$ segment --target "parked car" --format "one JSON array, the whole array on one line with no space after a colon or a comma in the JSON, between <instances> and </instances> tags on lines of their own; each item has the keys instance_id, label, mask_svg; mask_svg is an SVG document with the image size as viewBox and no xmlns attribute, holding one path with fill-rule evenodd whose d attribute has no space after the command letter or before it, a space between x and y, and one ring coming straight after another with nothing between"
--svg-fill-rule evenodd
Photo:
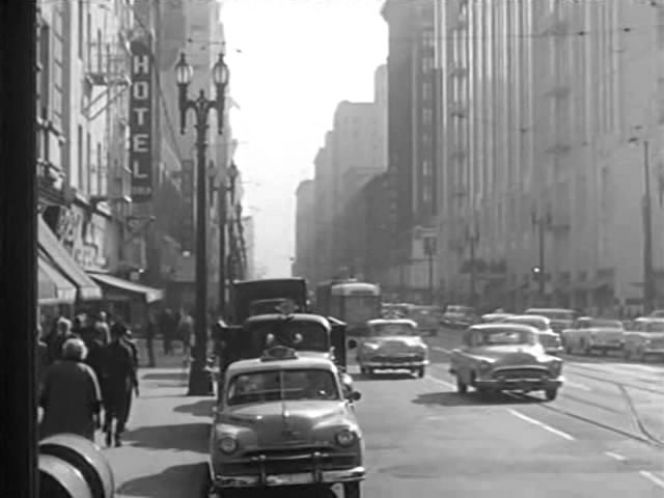
<instances>
[{"instance_id":1,"label":"parked car","mask_svg":"<svg viewBox=\"0 0 664 498\"><path fill-rule=\"evenodd\" d=\"M374 319L367 322L367 336L360 339L358 343L353 340L349 341L349 348L357 347L357 360L361 373L367 375L372 375L375 370L409 370L421 377L425 376L425 371L428 364L428 347L419 334L417 324L411 319Z\"/></svg>"},{"instance_id":2,"label":"parked car","mask_svg":"<svg viewBox=\"0 0 664 498\"><path fill-rule=\"evenodd\" d=\"M644 317L640 317L635 320L632 328L624 333L624 354L625 358L629 359L633 358L644 362L648 357L653 356L664 357L664 319L660 318Z\"/></svg>"},{"instance_id":3,"label":"parked car","mask_svg":"<svg viewBox=\"0 0 664 498\"><path fill-rule=\"evenodd\" d=\"M548 317L537 315L512 315L502 319L499 323L511 323L529 325L535 328L538 334L539 340L547 354L556 355L560 354L563 350L562 343L560 336L552 330L551 321Z\"/></svg>"},{"instance_id":4,"label":"parked car","mask_svg":"<svg viewBox=\"0 0 664 498\"><path fill-rule=\"evenodd\" d=\"M451 354L450 373L456 377L457 391L463 394L472 386L482 395L495 391L518 391L523 392L544 391L547 400L555 399L559 389L563 384L562 371L563 361L559 358L547 354L539 341L537 330L532 326L508 323L474 324L464 332L463 345Z\"/></svg>"},{"instance_id":5,"label":"parked car","mask_svg":"<svg viewBox=\"0 0 664 498\"><path fill-rule=\"evenodd\" d=\"M215 414L210 441L211 492L221 495L238 490L298 486L291 489L294 496L303 488L320 493L315 496L335 496L331 487L337 483L342 483L346 497L360 498L360 482L366 477L363 462L364 444L361 431L354 412L354 403L361 397L355 390L344 395L337 367L331 360L320 357L302 357L292 348L277 346L270 349L261 357L232 363L226 371L223 393ZM283 495L292 493L284 488Z\"/></svg>"},{"instance_id":6,"label":"parked car","mask_svg":"<svg viewBox=\"0 0 664 498\"><path fill-rule=\"evenodd\" d=\"M577 353L588 355L592 354L594 351L598 351L605 355L610 351L619 351L623 349L624 343L624 335L625 329L623 324L620 320L586 317L579 317L570 328L563 330L562 334L563 344L566 353L570 354Z\"/></svg>"},{"instance_id":7,"label":"parked car","mask_svg":"<svg viewBox=\"0 0 664 498\"><path fill-rule=\"evenodd\" d=\"M461 305L447 305L441 319L441 323L445 326L452 328L465 328L477 322L478 320L477 313L472 307Z\"/></svg>"},{"instance_id":8,"label":"parked car","mask_svg":"<svg viewBox=\"0 0 664 498\"><path fill-rule=\"evenodd\" d=\"M560 333L565 329L570 328L577 317L578 313L572 309L558 308L529 308L523 314L546 316L551 320L551 326L554 332Z\"/></svg>"}]
</instances>

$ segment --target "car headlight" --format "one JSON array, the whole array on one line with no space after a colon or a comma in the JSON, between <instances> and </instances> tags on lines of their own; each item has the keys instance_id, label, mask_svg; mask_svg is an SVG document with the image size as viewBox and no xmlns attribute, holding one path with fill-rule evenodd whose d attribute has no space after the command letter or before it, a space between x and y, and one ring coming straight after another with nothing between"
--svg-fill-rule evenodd
<instances>
[{"instance_id":1,"label":"car headlight","mask_svg":"<svg viewBox=\"0 0 664 498\"><path fill-rule=\"evenodd\" d=\"M378 349L379 345L375 343L364 343L363 346L366 349L370 350L374 350Z\"/></svg>"},{"instance_id":2,"label":"car headlight","mask_svg":"<svg viewBox=\"0 0 664 498\"><path fill-rule=\"evenodd\" d=\"M346 447L350 446L354 443L356 438L355 433L348 429L343 429L336 434L335 437L336 442L341 446Z\"/></svg>"},{"instance_id":3,"label":"car headlight","mask_svg":"<svg viewBox=\"0 0 664 498\"><path fill-rule=\"evenodd\" d=\"M479 367L480 371L486 372L487 371L491 369L492 365L493 364L487 361L483 360L480 363Z\"/></svg>"},{"instance_id":4,"label":"car headlight","mask_svg":"<svg viewBox=\"0 0 664 498\"><path fill-rule=\"evenodd\" d=\"M562 361L554 361L549 364L549 371L551 372L552 376L556 377L560 375L562 370Z\"/></svg>"},{"instance_id":5,"label":"car headlight","mask_svg":"<svg viewBox=\"0 0 664 498\"><path fill-rule=\"evenodd\" d=\"M238 446L237 440L234 438L229 436L225 436L220 439L218 444L219 448L223 453L230 454L234 453L237 450Z\"/></svg>"}]
</instances>

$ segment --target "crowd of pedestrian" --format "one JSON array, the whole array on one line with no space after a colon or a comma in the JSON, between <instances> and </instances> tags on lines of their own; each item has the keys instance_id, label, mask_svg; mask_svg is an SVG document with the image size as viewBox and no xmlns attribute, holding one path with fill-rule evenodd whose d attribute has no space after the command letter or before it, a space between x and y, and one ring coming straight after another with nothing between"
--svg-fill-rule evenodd
<instances>
[{"instance_id":1,"label":"crowd of pedestrian","mask_svg":"<svg viewBox=\"0 0 664 498\"><path fill-rule=\"evenodd\" d=\"M102 311L95 315L79 314L71 320L63 316L56 318L44 336L40 325L37 330L37 373L39 389L39 406L44 410L40 426L40 436L44 437L63 432L75 433L93 440L96 430L103 430L107 446L120 446L129 416L133 397L139 395L138 370L138 349L129 329L121 319L109 321L107 314ZM144 331L146 342L148 366L155 367L154 340L158 335L162 335L164 355L175 355L174 343L181 341L183 354L189 356L193 342L194 328L192 316L185 311L175 312L168 308L158 311L150 310Z\"/></svg>"},{"instance_id":2,"label":"crowd of pedestrian","mask_svg":"<svg viewBox=\"0 0 664 498\"><path fill-rule=\"evenodd\" d=\"M105 313L100 312L92 319L86 315L79 315L72 320L62 317L57 318L50 331L38 340L37 370L39 390L39 406L44 410L40 426L40 437L45 437L64 432L78 434L94 441L95 431L101 429L105 434L106 444L119 446L129 416L133 394L139 395L138 374L138 350L131 337L131 333L121 320L110 323ZM101 418L102 409L104 416L103 424Z\"/></svg>"}]
</instances>

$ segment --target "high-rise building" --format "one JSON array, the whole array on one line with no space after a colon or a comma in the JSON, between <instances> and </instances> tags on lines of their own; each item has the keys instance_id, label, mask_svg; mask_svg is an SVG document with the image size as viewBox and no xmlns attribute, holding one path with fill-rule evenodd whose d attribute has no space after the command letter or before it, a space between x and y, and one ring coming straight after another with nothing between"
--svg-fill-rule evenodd
<instances>
[{"instance_id":1,"label":"high-rise building","mask_svg":"<svg viewBox=\"0 0 664 498\"><path fill-rule=\"evenodd\" d=\"M387 67L388 113L388 167L391 195L390 222L393 228L393 238L397 243L392 251L392 269L389 287L397 287L404 299L412 295L416 300L422 292L428 292L428 282L419 278L421 266L427 264L418 257L423 240L418 236L422 228L432 228L437 222L439 202L437 156L437 98L436 45L434 36L435 2L431 0L386 0L381 13L388 24L389 38L389 53Z\"/></svg>"},{"instance_id":2,"label":"high-rise building","mask_svg":"<svg viewBox=\"0 0 664 498\"><path fill-rule=\"evenodd\" d=\"M313 280L314 264L314 247L315 239L314 235L315 223L315 188L314 181L309 179L301 181L296 191L296 225L295 258L292 271L293 275L304 277L311 281Z\"/></svg>"},{"instance_id":3,"label":"high-rise building","mask_svg":"<svg viewBox=\"0 0 664 498\"><path fill-rule=\"evenodd\" d=\"M617 305L641 307L646 269L650 265L660 296L664 297L664 238L652 236L652 263L643 255L648 233L659 234L664 228L664 216L657 200L657 189L664 167L662 146L664 86L664 6L656 2L609 0L601 2L557 2L486 0L449 2L437 1L437 38L440 42L439 63L448 75L442 88L447 122L443 132L447 154L441 164L444 189L439 236L443 244L439 259L447 289L461 291L450 298L469 299L471 281L480 299L496 304L520 306L539 300L563 306L590 307L605 311ZM644 230L645 170L650 184L652 229ZM544 278L534 279L536 267Z\"/></svg>"}]
</instances>

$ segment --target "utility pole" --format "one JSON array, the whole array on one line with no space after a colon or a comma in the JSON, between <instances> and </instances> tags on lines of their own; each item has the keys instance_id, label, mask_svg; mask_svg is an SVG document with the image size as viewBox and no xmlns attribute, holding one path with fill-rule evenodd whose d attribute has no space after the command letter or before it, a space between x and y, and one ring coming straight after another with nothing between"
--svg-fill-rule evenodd
<instances>
[{"instance_id":1,"label":"utility pole","mask_svg":"<svg viewBox=\"0 0 664 498\"><path fill-rule=\"evenodd\" d=\"M643 269L644 291L643 295L644 301L644 312L648 315L653 309L654 294L653 267L652 240L652 209L650 187L649 140L643 140L644 152L644 186L645 190L643 198L644 247L643 252Z\"/></svg>"},{"instance_id":2,"label":"utility pole","mask_svg":"<svg viewBox=\"0 0 664 498\"><path fill-rule=\"evenodd\" d=\"M533 268L533 275L538 284L538 293L541 305L544 305L546 293L545 285L547 277L545 269L545 237L546 231L550 226L552 222L551 212L548 212L544 215L539 215L534 212L532 214L532 224L538 231L538 266Z\"/></svg>"},{"instance_id":3,"label":"utility pole","mask_svg":"<svg viewBox=\"0 0 664 498\"><path fill-rule=\"evenodd\" d=\"M424 239L424 252L428 258L428 277L429 299L429 305L435 305L434 288L434 281L433 260L436 253L436 236L426 236Z\"/></svg>"}]
</instances>

